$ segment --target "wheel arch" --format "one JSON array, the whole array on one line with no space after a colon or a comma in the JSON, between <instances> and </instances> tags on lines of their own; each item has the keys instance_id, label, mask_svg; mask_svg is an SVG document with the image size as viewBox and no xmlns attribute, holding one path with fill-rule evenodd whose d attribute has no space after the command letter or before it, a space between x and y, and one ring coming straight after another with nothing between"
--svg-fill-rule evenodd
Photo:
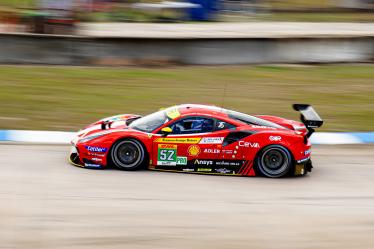
<instances>
[{"instance_id":1,"label":"wheel arch","mask_svg":"<svg viewBox=\"0 0 374 249\"><path fill-rule=\"evenodd\" d=\"M129 135L125 136L122 136L115 139L112 143L108 151L107 155L107 159L108 165L114 166L112 165L114 165L112 157L112 153L111 153L114 146L116 144L121 141L126 140L131 140L129 139L135 140L140 143L140 144L143 148L145 152L146 162L147 166L149 164L150 156L150 152L149 152L147 147L143 141L137 137Z\"/></svg>"},{"instance_id":2,"label":"wheel arch","mask_svg":"<svg viewBox=\"0 0 374 249\"><path fill-rule=\"evenodd\" d=\"M257 163L258 163L258 159L262 152L269 147L274 145L283 147L284 148L288 151L291 157L291 166L290 170L287 175L291 174L291 172L293 172L295 168L295 165L296 163L294 154L289 143L267 143L267 144L261 147L255 154L253 158L253 168L255 172L256 176L261 175L261 174L259 171Z\"/></svg>"}]
</instances>

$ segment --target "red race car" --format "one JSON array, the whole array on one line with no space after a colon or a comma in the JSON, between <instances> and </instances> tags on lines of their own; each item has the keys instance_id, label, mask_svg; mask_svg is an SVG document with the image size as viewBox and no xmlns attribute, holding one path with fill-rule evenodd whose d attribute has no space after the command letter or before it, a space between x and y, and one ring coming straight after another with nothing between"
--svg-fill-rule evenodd
<instances>
[{"instance_id":1,"label":"red race car","mask_svg":"<svg viewBox=\"0 0 374 249\"><path fill-rule=\"evenodd\" d=\"M199 173L250 176L258 175L275 178L290 175L304 175L312 170L311 155L311 145L309 139L315 128L319 127L324 123L310 105L298 104L293 105L294 109L300 112L302 123L278 117L261 115L253 116L213 106L186 104L168 108L143 117L136 115L128 114L115 116L103 119L90 125L78 133L72 142L73 146L70 155L70 162L77 166L88 168L104 168L113 165L122 170L135 170L146 168L154 170Z\"/></svg>"}]
</instances>

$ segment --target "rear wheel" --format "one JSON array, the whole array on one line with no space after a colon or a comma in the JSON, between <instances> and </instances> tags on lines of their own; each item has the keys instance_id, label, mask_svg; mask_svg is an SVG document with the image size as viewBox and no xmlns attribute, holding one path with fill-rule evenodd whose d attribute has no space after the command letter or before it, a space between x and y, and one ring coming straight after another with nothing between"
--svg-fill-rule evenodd
<instances>
[{"instance_id":1,"label":"rear wheel","mask_svg":"<svg viewBox=\"0 0 374 249\"><path fill-rule=\"evenodd\" d=\"M292 157L289 151L285 147L278 145L271 145L264 148L258 156L256 160L257 169L261 175L272 178L277 178L282 177L288 174L292 167Z\"/></svg>"},{"instance_id":2,"label":"rear wheel","mask_svg":"<svg viewBox=\"0 0 374 249\"><path fill-rule=\"evenodd\" d=\"M141 168L144 166L146 159L146 152L142 144L138 141L134 139L126 139L116 142L113 146L111 152L111 158L113 162L116 167L122 170L136 170Z\"/></svg>"}]
</instances>

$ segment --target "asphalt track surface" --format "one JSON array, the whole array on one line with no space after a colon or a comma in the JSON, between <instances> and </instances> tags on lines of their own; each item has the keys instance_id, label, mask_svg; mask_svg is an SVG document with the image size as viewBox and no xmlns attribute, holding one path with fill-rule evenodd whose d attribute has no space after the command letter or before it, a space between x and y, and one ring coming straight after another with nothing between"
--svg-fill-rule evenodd
<instances>
[{"instance_id":1,"label":"asphalt track surface","mask_svg":"<svg viewBox=\"0 0 374 249\"><path fill-rule=\"evenodd\" d=\"M374 146L357 145L348 147L319 146L314 148L315 171L305 177L278 179L200 175L146 171L126 172L115 170L89 170L71 166L66 162L69 146L23 145L5 144L0 146L1 169L0 174L0 248L131 248L257 248L374 248Z\"/></svg>"}]
</instances>

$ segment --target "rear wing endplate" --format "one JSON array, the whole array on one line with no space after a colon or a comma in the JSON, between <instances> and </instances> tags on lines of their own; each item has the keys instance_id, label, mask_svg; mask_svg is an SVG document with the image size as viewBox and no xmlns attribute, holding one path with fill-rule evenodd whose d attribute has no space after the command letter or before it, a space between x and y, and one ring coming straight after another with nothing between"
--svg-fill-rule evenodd
<instances>
[{"instance_id":1,"label":"rear wing endplate","mask_svg":"<svg viewBox=\"0 0 374 249\"><path fill-rule=\"evenodd\" d=\"M314 128L318 128L322 126L323 125L323 121L318 114L311 105L305 104L293 104L293 109L300 112L301 113L301 117L300 118L309 131L307 136L310 137L313 132L314 132Z\"/></svg>"}]
</instances>

